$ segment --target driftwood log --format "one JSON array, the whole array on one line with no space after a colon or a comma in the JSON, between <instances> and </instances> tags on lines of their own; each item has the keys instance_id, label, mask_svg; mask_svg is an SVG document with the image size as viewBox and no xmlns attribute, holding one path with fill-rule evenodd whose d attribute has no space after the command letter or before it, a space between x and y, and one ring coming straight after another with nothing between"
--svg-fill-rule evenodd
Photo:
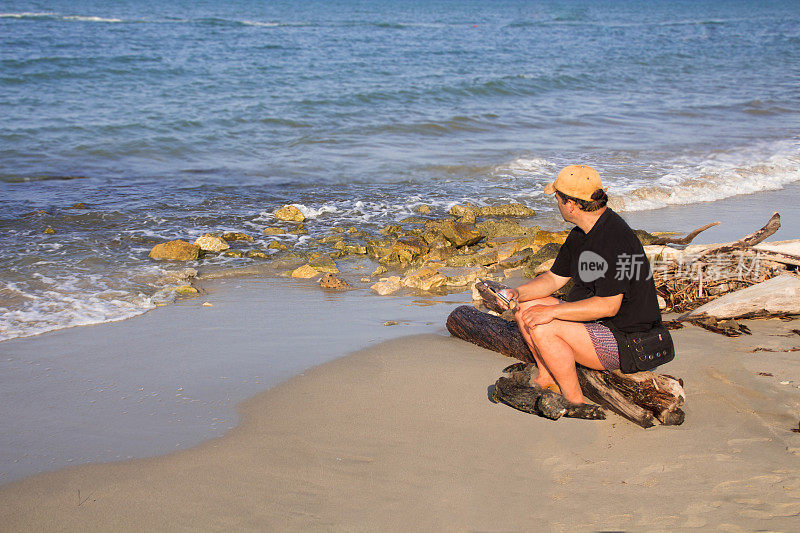
<instances>
[{"instance_id":1,"label":"driftwood log","mask_svg":"<svg viewBox=\"0 0 800 533\"><path fill-rule=\"evenodd\" d=\"M502 402L522 411L543 416L552 420L556 420L563 416L567 417L598 420L606 418L606 412L598 405L586 404L577 405L568 403L562 395L550 390L539 387L531 387L530 382L534 365L527 363L518 363L509 366L502 371L509 377L500 377L495 384L492 396L496 402Z\"/></svg>"},{"instance_id":2,"label":"driftwood log","mask_svg":"<svg viewBox=\"0 0 800 533\"><path fill-rule=\"evenodd\" d=\"M795 271L800 263L800 255L796 254L791 241L768 246L759 244L779 229L781 224L780 214L775 212L764 226L752 233L732 243L687 247L685 251L679 252L670 247L648 251L657 292L663 299L668 310L674 312L687 313L724 295L737 292L788 272Z\"/></svg>"},{"instance_id":3,"label":"driftwood log","mask_svg":"<svg viewBox=\"0 0 800 533\"><path fill-rule=\"evenodd\" d=\"M722 222L717 221L712 223L707 224L693 231L682 238L666 237L660 237L655 239L651 244L656 245L664 245L671 244L686 245L690 244L697 235L710 228L718 225Z\"/></svg>"},{"instance_id":4,"label":"driftwood log","mask_svg":"<svg viewBox=\"0 0 800 533\"><path fill-rule=\"evenodd\" d=\"M645 372L634 374L610 373L593 370L577 365L578 375L584 395L591 400L618 413L624 417L645 428L655 425L655 419L666 425L680 425L684 420L685 415L681 408L685 400L682 381L670 376ZM481 311L471 306L464 305L456 308L449 316L446 323L448 331L454 336L535 366L535 361L516 324ZM528 395L513 406L528 412L536 412L550 418L569 415L566 406L550 399L548 393L540 393L528 386L529 391L514 390ZM505 403L512 403L505 400L514 396L507 394L509 390L525 388L524 375L513 374L513 369L511 378L500 378L495 386L495 397L499 387ZM602 418L599 416L580 416L586 413L574 413L579 418ZM548 411L551 401L557 405ZM565 410L555 417L560 409Z\"/></svg>"}]
</instances>

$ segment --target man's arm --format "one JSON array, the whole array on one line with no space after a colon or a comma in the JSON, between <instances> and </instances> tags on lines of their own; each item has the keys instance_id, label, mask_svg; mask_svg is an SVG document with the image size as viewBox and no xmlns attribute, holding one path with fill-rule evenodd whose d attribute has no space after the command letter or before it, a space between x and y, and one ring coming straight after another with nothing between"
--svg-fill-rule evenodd
<instances>
[{"instance_id":1,"label":"man's arm","mask_svg":"<svg viewBox=\"0 0 800 533\"><path fill-rule=\"evenodd\" d=\"M555 305L534 305L520 312L523 321L529 326L534 326L547 323L555 319L578 322L583 322L615 316L619 310L623 297L623 293L614 296L604 297L596 296L573 302L566 302Z\"/></svg>"},{"instance_id":2,"label":"man's arm","mask_svg":"<svg viewBox=\"0 0 800 533\"><path fill-rule=\"evenodd\" d=\"M523 302L549 296L568 282L570 278L556 275L550 270L539 275L529 282L520 286L516 289L512 289L512 294L518 302Z\"/></svg>"}]
</instances>

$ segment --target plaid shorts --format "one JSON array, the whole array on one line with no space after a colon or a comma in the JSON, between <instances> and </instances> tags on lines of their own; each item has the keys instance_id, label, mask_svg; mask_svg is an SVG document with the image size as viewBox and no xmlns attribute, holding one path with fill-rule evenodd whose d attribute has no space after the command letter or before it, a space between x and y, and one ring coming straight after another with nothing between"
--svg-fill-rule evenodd
<instances>
[{"instance_id":1,"label":"plaid shorts","mask_svg":"<svg viewBox=\"0 0 800 533\"><path fill-rule=\"evenodd\" d=\"M597 322L585 322L585 326L588 332L597 355L604 368L609 371L620 369L618 346L616 339L609 328Z\"/></svg>"}]
</instances>

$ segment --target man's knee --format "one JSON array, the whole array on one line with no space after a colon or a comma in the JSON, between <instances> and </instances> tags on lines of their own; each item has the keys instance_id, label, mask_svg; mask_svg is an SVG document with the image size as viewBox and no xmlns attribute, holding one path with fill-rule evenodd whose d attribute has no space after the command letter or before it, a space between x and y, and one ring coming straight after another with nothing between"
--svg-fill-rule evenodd
<instances>
[{"instance_id":1,"label":"man's knee","mask_svg":"<svg viewBox=\"0 0 800 533\"><path fill-rule=\"evenodd\" d=\"M532 327L528 327L527 331L528 331L533 341L538 344L541 342L546 342L558 335L558 320L554 320L544 324L540 324Z\"/></svg>"}]
</instances>

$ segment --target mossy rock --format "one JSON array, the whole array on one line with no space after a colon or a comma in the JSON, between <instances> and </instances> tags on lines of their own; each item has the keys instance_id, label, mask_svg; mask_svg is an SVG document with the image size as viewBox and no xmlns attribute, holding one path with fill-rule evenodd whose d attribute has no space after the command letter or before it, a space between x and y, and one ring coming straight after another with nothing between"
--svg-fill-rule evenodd
<instances>
[{"instance_id":1,"label":"mossy rock","mask_svg":"<svg viewBox=\"0 0 800 533\"><path fill-rule=\"evenodd\" d=\"M544 245L536 252L530 255L529 259L524 271L525 276L530 278L535 277L535 269L544 262L556 258L561 246L560 244L551 242Z\"/></svg>"},{"instance_id":2,"label":"mossy rock","mask_svg":"<svg viewBox=\"0 0 800 533\"><path fill-rule=\"evenodd\" d=\"M226 241L230 242L237 241L242 241L253 242L253 237L247 234L240 232L227 232L222 234L222 238Z\"/></svg>"},{"instance_id":3,"label":"mossy rock","mask_svg":"<svg viewBox=\"0 0 800 533\"><path fill-rule=\"evenodd\" d=\"M534 236L540 231L540 227L530 227L524 226L515 221L507 220L487 220L476 224L476 230L488 238L503 237L511 237Z\"/></svg>"},{"instance_id":4,"label":"mossy rock","mask_svg":"<svg viewBox=\"0 0 800 533\"><path fill-rule=\"evenodd\" d=\"M171 289L176 293L180 295L194 295L199 293L198 289L190 285L182 285Z\"/></svg>"},{"instance_id":5,"label":"mossy rock","mask_svg":"<svg viewBox=\"0 0 800 533\"><path fill-rule=\"evenodd\" d=\"M246 251L245 256L249 258L264 259L270 257L266 253L256 250L251 250L247 252Z\"/></svg>"},{"instance_id":6,"label":"mossy rock","mask_svg":"<svg viewBox=\"0 0 800 533\"><path fill-rule=\"evenodd\" d=\"M200 246L181 240L176 240L156 245L150 252L149 257L159 260L176 260L181 261L194 260L198 259L200 251Z\"/></svg>"},{"instance_id":7,"label":"mossy rock","mask_svg":"<svg viewBox=\"0 0 800 533\"><path fill-rule=\"evenodd\" d=\"M379 233L383 235L395 235L403 233L403 228L399 225L389 225L379 230Z\"/></svg>"},{"instance_id":8,"label":"mossy rock","mask_svg":"<svg viewBox=\"0 0 800 533\"><path fill-rule=\"evenodd\" d=\"M283 243L276 241L271 241L267 247L269 249L284 250L288 250L289 246Z\"/></svg>"},{"instance_id":9,"label":"mossy rock","mask_svg":"<svg viewBox=\"0 0 800 533\"><path fill-rule=\"evenodd\" d=\"M296 206L290 205L284 205L283 207L275 211L273 214L278 220L294 222L301 222L305 220L305 217Z\"/></svg>"},{"instance_id":10,"label":"mossy rock","mask_svg":"<svg viewBox=\"0 0 800 533\"><path fill-rule=\"evenodd\" d=\"M392 251L393 242L389 241L375 240L371 240L366 244L365 248L367 255L375 259L378 259L387 255Z\"/></svg>"},{"instance_id":11,"label":"mossy rock","mask_svg":"<svg viewBox=\"0 0 800 533\"><path fill-rule=\"evenodd\" d=\"M333 259L329 255L325 254L321 254L317 257L311 258L308 263L312 267L318 271L323 272L338 273L339 271Z\"/></svg>"},{"instance_id":12,"label":"mossy rock","mask_svg":"<svg viewBox=\"0 0 800 533\"><path fill-rule=\"evenodd\" d=\"M527 263L532 253L525 251L520 251L509 257L498 262L497 264L499 268L504 269L515 268L523 265Z\"/></svg>"},{"instance_id":13,"label":"mossy rock","mask_svg":"<svg viewBox=\"0 0 800 533\"><path fill-rule=\"evenodd\" d=\"M429 249L427 242L422 237L414 236L400 236L395 242L392 247L392 252L407 251L415 258L427 253Z\"/></svg>"},{"instance_id":14,"label":"mossy rock","mask_svg":"<svg viewBox=\"0 0 800 533\"><path fill-rule=\"evenodd\" d=\"M520 203L511 203L505 204L482 207L478 209L476 214L481 217L516 217L520 218L531 217L535 215L535 211Z\"/></svg>"},{"instance_id":15,"label":"mossy rock","mask_svg":"<svg viewBox=\"0 0 800 533\"><path fill-rule=\"evenodd\" d=\"M244 253L242 251L238 250L227 250L222 253L223 256L228 257L232 257L239 258L243 257Z\"/></svg>"},{"instance_id":16,"label":"mossy rock","mask_svg":"<svg viewBox=\"0 0 800 533\"><path fill-rule=\"evenodd\" d=\"M424 224L428 222L428 220L424 218L415 216L411 216L403 219L399 221L401 224Z\"/></svg>"},{"instance_id":17,"label":"mossy rock","mask_svg":"<svg viewBox=\"0 0 800 533\"><path fill-rule=\"evenodd\" d=\"M440 227L440 231L445 238L454 246L458 248L465 246L470 246L480 241L484 238L484 234L468 226L455 221L444 221Z\"/></svg>"}]
</instances>

